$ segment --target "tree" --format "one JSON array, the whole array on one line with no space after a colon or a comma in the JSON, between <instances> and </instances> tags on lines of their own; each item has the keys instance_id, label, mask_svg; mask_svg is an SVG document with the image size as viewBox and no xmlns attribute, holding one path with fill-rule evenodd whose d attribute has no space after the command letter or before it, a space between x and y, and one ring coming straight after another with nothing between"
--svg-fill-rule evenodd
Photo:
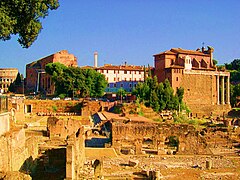
<instances>
[{"instance_id":1,"label":"tree","mask_svg":"<svg viewBox=\"0 0 240 180\"><path fill-rule=\"evenodd\" d=\"M126 97L126 92L123 88L119 88L121 89L118 89L117 94L118 98L119 96L121 101L122 101L122 99L125 95Z\"/></svg>"},{"instance_id":2,"label":"tree","mask_svg":"<svg viewBox=\"0 0 240 180\"><path fill-rule=\"evenodd\" d=\"M151 107L155 110L154 111L158 112L160 109L159 100L157 95L155 91L153 91L151 92L150 107Z\"/></svg>"},{"instance_id":3,"label":"tree","mask_svg":"<svg viewBox=\"0 0 240 180\"><path fill-rule=\"evenodd\" d=\"M231 87L230 92L230 101L233 108L236 105L237 97L240 96L240 59L235 59L230 63L229 64L225 63L225 65L226 69L230 71L230 78L231 84L230 89Z\"/></svg>"},{"instance_id":4,"label":"tree","mask_svg":"<svg viewBox=\"0 0 240 180\"><path fill-rule=\"evenodd\" d=\"M133 92L137 96L140 101L140 102L144 102L146 106L149 106L153 108L156 112L161 111L166 109L171 110L178 110L182 101L184 92L183 88L179 88L175 96L174 93L173 89L171 86L170 82L166 79L164 83L159 83L157 82L157 78L156 76L154 77L147 77L147 78L144 83L139 83L136 87Z\"/></svg>"},{"instance_id":5,"label":"tree","mask_svg":"<svg viewBox=\"0 0 240 180\"><path fill-rule=\"evenodd\" d=\"M20 74L21 73L18 73L16 78L10 85L8 89L10 92L17 93L19 91L18 88L21 87L23 82L22 83L22 78Z\"/></svg>"},{"instance_id":6,"label":"tree","mask_svg":"<svg viewBox=\"0 0 240 180\"><path fill-rule=\"evenodd\" d=\"M64 94L70 97L100 97L102 96L107 85L107 81L105 80L105 76L99 73L92 69L82 69L78 67L67 67L62 64L58 63L50 63L48 64L47 64L45 69L47 73L51 75L53 80L55 84L56 95Z\"/></svg>"},{"instance_id":7,"label":"tree","mask_svg":"<svg viewBox=\"0 0 240 180\"><path fill-rule=\"evenodd\" d=\"M59 4L58 0L21 0L0 0L0 39L4 41L11 39L11 35L19 35L18 42L25 48L29 48L36 39L42 28L42 24L40 20L41 18L45 18L49 14L49 10L54 10L58 8Z\"/></svg>"},{"instance_id":8,"label":"tree","mask_svg":"<svg viewBox=\"0 0 240 180\"><path fill-rule=\"evenodd\" d=\"M238 85L231 85L231 87L230 94L231 92L230 96L230 100L232 107L235 107L236 106L237 98L238 97L240 96L240 84L236 84Z\"/></svg>"},{"instance_id":9,"label":"tree","mask_svg":"<svg viewBox=\"0 0 240 180\"><path fill-rule=\"evenodd\" d=\"M219 62L215 59L213 59L213 65L217 65L218 63Z\"/></svg>"},{"instance_id":10,"label":"tree","mask_svg":"<svg viewBox=\"0 0 240 180\"><path fill-rule=\"evenodd\" d=\"M181 103L183 99L184 92L184 88L183 87L179 87L181 88L178 88L176 93L179 99L180 104Z\"/></svg>"},{"instance_id":11,"label":"tree","mask_svg":"<svg viewBox=\"0 0 240 180\"><path fill-rule=\"evenodd\" d=\"M226 63L225 64L226 69L231 70L235 70L240 71L240 59L234 59L230 64Z\"/></svg>"}]
</instances>

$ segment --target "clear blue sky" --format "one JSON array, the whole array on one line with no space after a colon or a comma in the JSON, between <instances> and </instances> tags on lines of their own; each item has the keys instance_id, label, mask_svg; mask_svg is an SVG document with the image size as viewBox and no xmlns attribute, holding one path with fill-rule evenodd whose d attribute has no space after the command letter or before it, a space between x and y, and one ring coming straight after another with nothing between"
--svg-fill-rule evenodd
<instances>
[{"instance_id":1,"label":"clear blue sky","mask_svg":"<svg viewBox=\"0 0 240 180\"><path fill-rule=\"evenodd\" d=\"M107 63L118 65L126 61L130 64L141 65L153 64L153 55L170 49L179 47L194 50L202 46L202 42L215 48L214 58L218 60L219 64L228 63L236 58L240 58L240 0L136 0L60 0L60 7L55 11L50 11L49 16L42 20L43 29L37 39L31 47L27 49L22 48L18 43L16 35L9 41L0 41L0 67L16 67L25 77L25 65L40 58L54 53L61 50L66 49L77 57L79 66L88 65L93 65L93 55L94 51L98 51L99 55L99 66Z\"/></svg>"}]
</instances>

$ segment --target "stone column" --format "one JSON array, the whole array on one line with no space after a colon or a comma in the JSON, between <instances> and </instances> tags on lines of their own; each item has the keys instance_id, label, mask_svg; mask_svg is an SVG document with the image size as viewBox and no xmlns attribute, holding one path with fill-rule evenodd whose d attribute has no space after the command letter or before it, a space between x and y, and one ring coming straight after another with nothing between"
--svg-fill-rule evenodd
<instances>
[{"instance_id":1,"label":"stone column","mask_svg":"<svg viewBox=\"0 0 240 180\"><path fill-rule=\"evenodd\" d=\"M230 76L227 76L227 81L226 94L226 104L230 104Z\"/></svg>"},{"instance_id":2,"label":"stone column","mask_svg":"<svg viewBox=\"0 0 240 180\"><path fill-rule=\"evenodd\" d=\"M221 104L225 104L225 86L224 82L225 84L224 80L224 76L222 76L222 80L221 84L222 88L221 99Z\"/></svg>"},{"instance_id":3,"label":"stone column","mask_svg":"<svg viewBox=\"0 0 240 180\"><path fill-rule=\"evenodd\" d=\"M216 79L217 83L217 105L221 104L220 103L220 99L219 88L219 75L217 75L217 81Z\"/></svg>"},{"instance_id":4,"label":"stone column","mask_svg":"<svg viewBox=\"0 0 240 180\"><path fill-rule=\"evenodd\" d=\"M70 145L67 145L66 152L66 180L70 180L75 179L75 166L74 157L75 157L74 150L74 146L72 144L68 144Z\"/></svg>"}]
</instances>

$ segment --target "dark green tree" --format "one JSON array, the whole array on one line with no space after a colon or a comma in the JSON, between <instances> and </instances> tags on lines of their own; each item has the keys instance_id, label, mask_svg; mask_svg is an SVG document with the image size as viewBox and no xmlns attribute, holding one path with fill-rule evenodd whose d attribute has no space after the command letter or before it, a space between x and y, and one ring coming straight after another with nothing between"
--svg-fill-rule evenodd
<instances>
[{"instance_id":1,"label":"dark green tree","mask_svg":"<svg viewBox=\"0 0 240 180\"><path fill-rule=\"evenodd\" d=\"M180 103L182 103L184 93L184 89L185 88L181 87L179 88L178 88L176 93L178 97Z\"/></svg>"},{"instance_id":2,"label":"dark green tree","mask_svg":"<svg viewBox=\"0 0 240 180\"><path fill-rule=\"evenodd\" d=\"M134 94L137 95L137 96L140 101L140 102L144 102L146 106L150 106L151 107L156 111L161 111L166 109L171 110L178 110L180 106L180 102L182 102L184 92L183 88L179 88L179 91L174 96L174 92L171 86L169 81L166 79L164 83L158 83L156 77L150 78L152 77L148 77L144 83L139 83L135 89L134 90Z\"/></svg>"},{"instance_id":3,"label":"dark green tree","mask_svg":"<svg viewBox=\"0 0 240 180\"><path fill-rule=\"evenodd\" d=\"M218 63L219 62L215 59L213 59L213 65L217 65Z\"/></svg>"},{"instance_id":4,"label":"dark green tree","mask_svg":"<svg viewBox=\"0 0 240 180\"><path fill-rule=\"evenodd\" d=\"M101 74L92 69L82 69L78 67L67 67L59 63L49 63L46 67L46 72L51 75L54 82L55 83L56 95L65 94L66 96L73 97L100 97L102 96L107 85L107 81L105 79L104 75Z\"/></svg>"},{"instance_id":5,"label":"dark green tree","mask_svg":"<svg viewBox=\"0 0 240 180\"><path fill-rule=\"evenodd\" d=\"M21 84L23 83L22 80L22 78L20 74L21 73L18 73L16 78L10 85L8 89L9 92L17 93L18 88L23 85Z\"/></svg>"},{"instance_id":6,"label":"dark green tree","mask_svg":"<svg viewBox=\"0 0 240 180\"><path fill-rule=\"evenodd\" d=\"M152 91L151 93L150 100L150 108L151 106L154 110L154 111L158 112L160 109L159 101L156 91Z\"/></svg>"},{"instance_id":7,"label":"dark green tree","mask_svg":"<svg viewBox=\"0 0 240 180\"><path fill-rule=\"evenodd\" d=\"M235 107L236 106L237 98L238 97L240 97L240 84L236 84L238 85L231 85L230 90L230 94L231 92L230 96L230 100L232 107Z\"/></svg>"},{"instance_id":8,"label":"dark green tree","mask_svg":"<svg viewBox=\"0 0 240 180\"><path fill-rule=\"evenodd\" d=\"M124 97L126 96L126 92L123 88L119 88L117 92L117 96L120 98L121 102L123 98Z\"/></svg>"},{"instance_id":9,"label":"dark green tree","mask_svg":"<svg viewBox=\"0 0 240 180\"><path fill-rule=\"evenodd\" d=\"M29 48L36 39L42 28L42 24L40 20L45 17L49 15L49 10L54 10L58 8L59 4L58 0L0 0L0 39L5 41L11 39L11 35L19 35L18 42L25 48Z\"/></svg>"},{"instance_id":10,"label":"dark green tree","mask_svg":"<svg viewBox=\"0 0 240 180\"><path fill-rule=\"evenodd\" d=\"M226 69L230 71L230 80L231 84L230 91L230 102L232 107L235 107L236 103L237 97L240 96L240 83L239 85L240 81L240 59L235 59L230 63L229 64L225 63L225 65Z\"/></svg>"},{"instance_id":11,"label":"dark green tree","mask_svg":"<svg viewBox=\"0 0 240 180\"><path fill-rule=\"evenodd\" d=\"M225 63L225 65L226 69L231 70L235 70L240 71L240 59L234 59L231 63L227 64L229 63Z\"/></svg>"},{"instance_id":12,"label":"dark green tree","mask_svg":"<svg viewBox=\"0 0 240 180\"><path fill-rule=\"evenodd\" d=\"M161 111L165 109L166 108L166 104L164 96L164 90L165 92L163 83L159 83L157 90L157 93L159 101L159 107L160 105L159 110Z\"/></svg>"}]
</instances>

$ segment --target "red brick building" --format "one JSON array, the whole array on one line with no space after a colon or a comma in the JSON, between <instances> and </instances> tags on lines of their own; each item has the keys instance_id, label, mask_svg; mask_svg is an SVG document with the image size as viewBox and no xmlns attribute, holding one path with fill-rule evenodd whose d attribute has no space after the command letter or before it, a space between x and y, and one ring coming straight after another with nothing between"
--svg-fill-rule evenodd
<instances>
[{"instance_id":1,"label":"red brick building","mask_svg":"<svg viewBox=\"0 0 240 180\"><path fill-rule=\"evenodd\" d=\"M195 50L186 50L179 48L173 48L170 50L154 55L155 67L155 74L158 78L159 82L163 82L166 78L169 80L175 92L180 87L184 87L184 101L190 108L195 115L201 114L204 115L223 112L227 111L230 107L230 73L225 71L218 71L213 62L213 53L214 49L208 46L208 50L204 48Z\"/></svg>"},{"instance_id":2,"label":"red brick building","mask_svg":"<svg viewBox=\"0 0 240 180\"><path fill-rule=\"evenodd\" d=\"M73 54L69 54L67 50L62 50L58 52L33 62L26 65L26 92L31 93L29 92L35 93L42 92L48 95L50 95L54 94L55 88L55 87L51 79L51 76L46 73L45 72L45 68L48 63L53 63L58 62L63 64L66 66L72 66L77 67L77 59Z\"/></svg>"}]
</instances>

